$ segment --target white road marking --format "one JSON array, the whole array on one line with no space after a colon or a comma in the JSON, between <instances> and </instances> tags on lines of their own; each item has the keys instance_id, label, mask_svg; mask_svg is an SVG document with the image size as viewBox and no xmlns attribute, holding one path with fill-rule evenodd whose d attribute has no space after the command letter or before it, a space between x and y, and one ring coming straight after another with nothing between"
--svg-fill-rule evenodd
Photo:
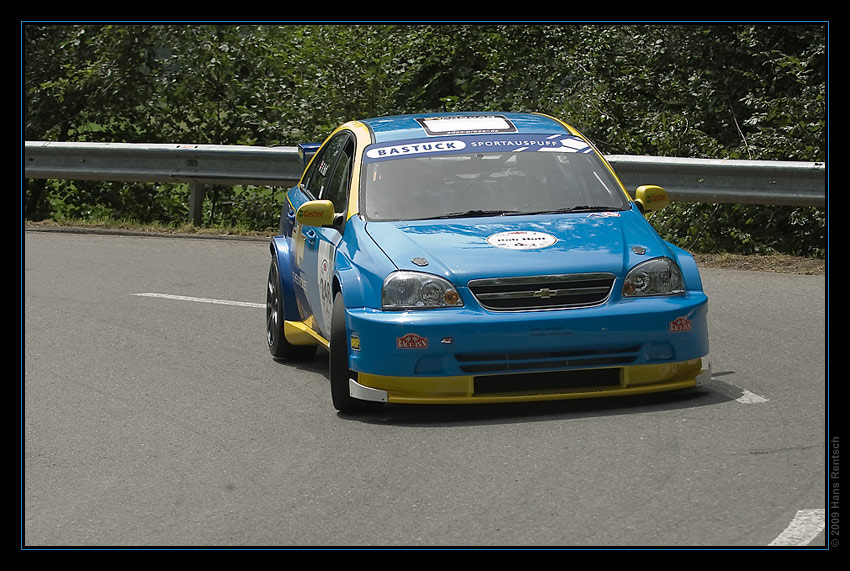
<instances>
[{"instance_id":1,"label":"white road marking","mask_svg":"<svg viewBox=\"0 0 850 571\"><path fill-rule=\"evenodd\" d=\"M258 308L266 308L265 304L246 302L205 298L156 293L137 293L136 296L175 300L224 305L235 306Z\"/></svg>"},{"instance_id":2,"label":"white road marking","mask_svg":"<svg viewBox=\"0 0 850 571\"><path fill-rule=\"evenodd\" d=\"M807 509L798 511L790 523L783 532L767 545L772 546L803 546L807 545L820 533L825 529L825 509Z\"/></svg>"},{"instance_id":3,"label":"white road marking","mask_svg":"<svg viewBox=\"0 0 850 571\"><path fill-rule=\"evenodd\" d=\"M743 391L743 395L735 400L743 404L750 404L768 402L769 399L766 398L751 392L745 389L740 389Z\"/></svg>"},{"instance_id":4,"label":"white road marking","mask_svg":"<svg viewBox=\"0 0 850 571\"><path fill-rule=\"evenodd\" d=\"M754 404L768 402L769 399L749 391L722 381L717 381L712 377L713 382L712 386L722 393L732 398L737 402L744 404Z\"/></svg>"}]
</instances>

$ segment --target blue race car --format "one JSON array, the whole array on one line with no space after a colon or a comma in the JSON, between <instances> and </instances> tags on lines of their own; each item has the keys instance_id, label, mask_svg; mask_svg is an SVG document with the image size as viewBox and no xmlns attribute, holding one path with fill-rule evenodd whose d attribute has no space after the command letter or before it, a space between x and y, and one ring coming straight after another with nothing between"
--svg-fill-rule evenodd
<instances>
[{"instance_id":1,"label":"blue race car","mask_svg":"<svg viewBox=\"0 0 850 571\"><path fill-rule=\"evenodd\" d=\"M313 154L299 184L288 191L278 235L270 241L271 262L267 293L267 332L269 349L276 360L312 357L318 345L328 348L332 402L338 411L357 411L383 403L488 403L627 395L694 387L711 379L701 360L708 353L707 300L693 256L662 240L643 216L669 203L663 188L643 185L630 197L608 163L587 139L562 121L541 114L465 113L409 115L348 122L335 130Z\"/></svg>"}]
</instances>

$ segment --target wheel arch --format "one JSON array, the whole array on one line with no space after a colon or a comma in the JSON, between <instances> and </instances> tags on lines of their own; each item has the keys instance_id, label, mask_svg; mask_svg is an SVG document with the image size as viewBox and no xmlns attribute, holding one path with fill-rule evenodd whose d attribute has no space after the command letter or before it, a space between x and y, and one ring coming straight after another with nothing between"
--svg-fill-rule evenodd
<instances>
[{"instance_id":1,"label":"wheel arch","mask_svg":"<svg viewBox=\"0 0 850 571\"><path fill-rule=\"evenodd\" d=\"M692 254L685 250L668 242L667 244L671 251L682 272L683 278L685 282L686 289L693 291L694 290L703 291L703 286L701 276L696 262Z\"/></svg>"},{"instance_id":2,"label":"wheel arch","mask_svg":"<svg viewBox=\"0 0 850 571\"><path fill-rule=\"evenodd\" d=\"M300 321L301 317L298 313L293 282L291 278L292 274L291 251L288 238L281 236L274 236L269 243L269 250L272 260L276 262L278 270L285 314L284 319L288 321Z\"/></svg>"},{"instance_id":3,"label":"wheel arch","mask_svg":"<svg viewBox=\"0 0 850 571\"><path fill-rule=\"evenodd\" d=\"M332 295L342 293L347 308L368 306L368 300L375 295L368 281L364 276L361 268L357 267L343 251L337 250L334 273L332 283Z\"/></svg>"}]
</instances>

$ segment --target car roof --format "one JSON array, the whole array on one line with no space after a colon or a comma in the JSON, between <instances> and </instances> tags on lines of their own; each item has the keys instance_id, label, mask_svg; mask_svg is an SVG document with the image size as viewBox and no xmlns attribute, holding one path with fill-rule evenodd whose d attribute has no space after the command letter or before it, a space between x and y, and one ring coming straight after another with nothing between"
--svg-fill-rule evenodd
<instances>
[{"instance_id":1,"label":"car roof","mask_svg":"<svg viewBox=\"0 0 850 571\"><path fill-rule=\"evenodd\" d=\"M428 137L504 133L564 133L574 134L561 122L546 115L527 113L477 112L456 112L401 115L366 119L359 121L371 129L375 143L416 139L422 139Z\"/></svg>"}]
</instances>

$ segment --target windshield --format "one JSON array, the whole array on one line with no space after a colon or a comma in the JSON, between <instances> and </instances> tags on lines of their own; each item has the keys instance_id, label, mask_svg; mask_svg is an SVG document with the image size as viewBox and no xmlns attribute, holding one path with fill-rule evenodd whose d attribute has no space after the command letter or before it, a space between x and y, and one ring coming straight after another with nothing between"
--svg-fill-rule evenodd
<instances>
[{"instance_id":1,"label":"windshield","mask_svg":"<svg viewBox=\"0 0 850 571\"><path fill-rule=\"evenodd\" d=\"M556 212L623 210L629 208L627 198L605 164L579 139L569 137L570 145L561 136L557 146L537 145L520 146L506 144L493 138L489 145L476 138L474 143L461 140L436 142L426 141L367 149L361 186L361 212L368 220L410 220L478 216L514 215ZM494 148L510 148L505 152L488 150ZM473 147L488 149L477 153Z\"/></svg>"}]
</instances>

